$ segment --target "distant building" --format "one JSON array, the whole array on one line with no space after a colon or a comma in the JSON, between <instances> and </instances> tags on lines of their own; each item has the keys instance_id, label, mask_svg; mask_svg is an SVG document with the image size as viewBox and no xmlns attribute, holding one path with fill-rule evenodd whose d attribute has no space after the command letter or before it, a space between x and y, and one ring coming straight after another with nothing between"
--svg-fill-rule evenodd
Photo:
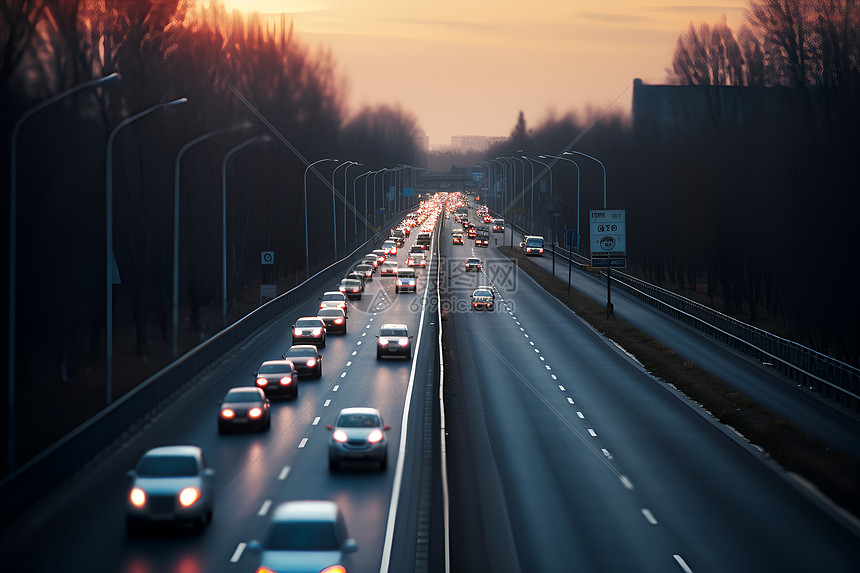
<instances>
[{"instance_id":1,"label":"distant building","mask_svg":"<svg viewBox=\"0 0 860 573\"><path fill-rule=\"evenodd\" d=\"M496 136L461 135L463 136L451 136L451 149L457 151L482 151L487 149L491 146L500 142L506 141L508 137Z\"/></svg>"},{"instance_id":2,"label":"distant building","mask_svg":"<svg viewBox=\"0 0 860 573\"><path fill-rule=\"evenodd\" d=\"M422 132L417 135L416 142L419 149L425 152L430 150L430 139L426 132Z\"/></svg>"}]
</instances>

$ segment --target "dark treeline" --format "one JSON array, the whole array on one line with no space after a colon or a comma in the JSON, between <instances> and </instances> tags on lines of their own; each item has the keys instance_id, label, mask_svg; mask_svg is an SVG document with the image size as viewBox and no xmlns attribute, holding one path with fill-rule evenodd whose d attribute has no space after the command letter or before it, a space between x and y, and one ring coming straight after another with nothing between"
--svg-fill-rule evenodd
<instances>
[{"instance_id":1,"label":"dark treeline","mask_svg":"<svg viewBox=\"0 0 860 573\"><path fill-rule=\"evenodd\" d=\"M481 157L558 155L574 149L600 159L607 168L607 208L626 209L629 270L655 282L671 281L686 290L706 291L719 310L758 324L772 318L785 325L790 338L855 365L860 364L860 300L856 295L858 238L855 229L860 197L860 6L850 1L811 2L753 0L748 23L737 42L725 24L692 26L680 38L669 81L682 84L737 86L757 85L765 113L749 113L740 122L720 108L714 91L689 92L703 114L690 124L672 125L659 135L632 125L618 114L606 114L596 122L572 115L548 119L536 129L527 129L521 114L509 141ZM514 160L493 161L491 171L505 176L515 163L517 201L507 212L532 231L552 236L574 227L582 230L581 253L588 255L588 210L602 208L603 172L597 163L581 156L569 156L581 169L581 210L577 221L576 167L568 162L546 159L552 166L554 203L563 200L562 215L554 219L546 211L546 196L535 186L535 218L529 218L531 169L526 164L526 193L521 196L523 165ZM535 177L549 179L539 168Z\"/></svg>"},{"instance_id":2,"label":"dark treeline","mask_svg":"<svg viewBox=\"0 0 860 573\"><path fill-rule=\"evenodd\" d=\"M18 402L24 412L47 391L63 396L52 409L73 405L86 414L103 406L104 387L68 383L103 379L106 307L106 151L109 134L125 120L155 105L187 97L187 103L161 108L122 127L113 140L114 251L121 283L114 288L115 398L169 359L171 333L175 161L183 146L201 135L217 132L184 152L180 167L179 341L183 352L221 327L222 170L227 153L253 139L230 156L226 171L228 297L232 320L243 291L258 296L260 282L278 283L280 292L306 278L303 174L308 164L324 157L361 163L335 172L337 245L333 245L331 175L336 163L323 162L308 174L309 264L312 274L360 243L382 219L365 212L363 178L352 196L353 178L369 170L419 163L416 118L399 108L382 104L349 116L345 107L345 86L330 52L312 52L296 38L287 18L229 13L218 3L177 0L1 0L0 5L0 123L3 157L11 157L13 126L29 109L82 83L119 72L121 80L65 98L25 120L15 141L17 149L16 371ZM2 180L4 214L9 221L11 180L7 174ZM275 265L264 274L259 253L275 250ZM38 364L40 387L20 383L31 375ZM344 222L343 182L345 174L350 188ZM381 175L375 187L381 207L394 208L382 200ZM9 341L3 329L3 355ZM6 233L3 253L9 253Z\"/></svg>"}]
</instances>

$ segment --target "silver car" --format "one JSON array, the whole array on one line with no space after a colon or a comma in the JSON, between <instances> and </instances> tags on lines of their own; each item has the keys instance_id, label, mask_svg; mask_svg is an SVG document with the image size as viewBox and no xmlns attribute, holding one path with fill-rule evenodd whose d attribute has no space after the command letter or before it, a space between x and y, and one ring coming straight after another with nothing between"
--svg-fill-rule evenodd
<instances>
[{"instance_id":1,"label":"silver car","mask_svg":"<svg viewBox=\"0 0 860 573\"><path fill-rule=\"evenodd\" d=\"M367 461L378 462L380 470L384 471L387 466L387 439L385 434L391 427L384 424L381 416L377 408L361 407L354 407L341 410L334 425L329 425L328 429L332 431L329 443L329 467L332 472L340 469L342 461Z\"/></svg>"},{"instance_id":2,"label":"silver car","mask_svg":"<svg viewBox=\"0 0 860 573\"><path fill-rule=\"evenodd\" d=\"M128 472L131 482L126 499L126 531L132 537L143 523L164 523L168 522L191 523L201 532L212 519L213 503L213 470L206 467L202 451L199 447L187 445L156 447L144 453L134 470Z\"/></svg>"},{"instance_id":3,"label":"silver car","mask_svg":"<svg viewBox=\"0 0 860 573\"><path fill-rule=\"evenodd\" d=\"M319 573L323 571L347 571L350 564L349 555L358 549L354 539L349 538L344 517L335 502L319 500L281 502L275 509L263 541L253 541L249 543L249 550L261 552L258 572L286 573Z\"/></svg>"}]
</instances>

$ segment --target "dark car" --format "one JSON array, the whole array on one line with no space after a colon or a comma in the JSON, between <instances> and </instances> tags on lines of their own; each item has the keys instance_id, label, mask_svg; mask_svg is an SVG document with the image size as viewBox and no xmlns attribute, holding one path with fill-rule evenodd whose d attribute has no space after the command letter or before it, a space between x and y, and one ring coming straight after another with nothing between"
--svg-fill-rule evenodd
<instances>
[{"instance_id":1,"label":"dark car","mask_svg":"<svg viewBox=\"0 0 860 573\"><path fill-rule=\"evenodd\" d=\"M408 327L404 324L383 324L377 337L377 359L381 359L384 356L402 356L408 360L411 358L411 340L413 337L408 334Z\"/></svg>"},{"instance_id":2,"label":"dark car","mask_svg":"<svg viewBox=\"0 0 860 573\"><path fill-rule=\"evenodd\" d=\"M484 309L489 310L494 310L494 295L492 291L486 288L479 288L474 290L471 296L471 300L472 308L476 310L480 310Z\"/></svg>"},{"instance_id":3,"label":"dark car","mask_svg":"<svg viewBox=\"0 0 860 573\"><path fill-rule=\"evenodd\" d=\"M345 334L347 333L347 319L343 311L343 310L335 308L326 308L318 310L318 317L322 319L326 327L327 334L332 334L336 333Z\"/></svg>"},{"instance_id":4,"label":"dark car","mask_svg":"<svg viewBox=\"0 0 860 573\"><path fill-rule=\"evenodd\" d=\"M270 426L270 402L263 390L258 387L238 387L229 389L223 400L219 401L218 429L219 433L224 433L229 429L242 429L251 428L261 430L267 430Z\"/></svg>"},{"instance_id":5,"label":"dark car","mask_svg":"<svg viewBox=\"0 0 860 573\"><path fill-rule=\"evenodd\" d=\"M373 275L375 268L368 263L363 263L355 266L355 272L362 274L366 283L373 280Z\"/></svg>"},{"instance_id":6,"label":"dark car","mask_svg":"<svg viewBox=\"0 0 860 573\"><path fill-rule=\"evenodd\" d=\"M362 272L356 271L355 270L348 273L344 278L347 279L351 279L358 280L361 284L362 293L365 288L366 275Z\"/></svg>"},{"instance_id":7,"label":"dark car","mask_svg":"<svg viewBox=\"0 0 860 573\"><path fill-rule=\"evenodd\" d=\"M363 287L361 280L349 278L344 278L341 282L338 288L348 299L361 299Z\"/></svg>"},{"instance_id":8,"label":"dark car","mask_svg":"<svg viewBox=\"0 0 860 573\"><path fill-rule=\"evenodd\" d=\"M286 396L293 399L297 398L298 394L297 377L298 375L292 362L285 360L270 360L262 363L258 371L254 373L256 387L262 389L267 396Z\"/></svg>"},{"instance_id":9,"label":"dark car","mask_svg":"<svg viewBox=\"0 0 860 573\"><path fill-rule=\"evenodd\" d=\"M315 378L320 378L322 374L322 358L316 346L312 345L295 345L290 347L284 355L284 359L292 363L296 372L300 376L311 376Z\"/></svg>"},{"instance_id":10,"label":"dark car","mask_svg":"<svg viewBox=\"0 0 860 573\"><path fill-rule=\"evenodd\" d=\"M325 324L321 318L316 317L303 317L298 319L292 329L292 344L304 344L309 343L324 348L326 345L326 329Z\"/></svg>"},{"instance_id":11,"label":"dark car","mask_svg":"<svg viewBox=\"0 0 860 573\"><path fill-rule=\"evenodd\" d=\"M320 301L319 309L333 307L342 309L347 317L348 315L348 309L346 295L338 290L336 291L327 291L320 297Z\"/></svg>"}]
</instances>

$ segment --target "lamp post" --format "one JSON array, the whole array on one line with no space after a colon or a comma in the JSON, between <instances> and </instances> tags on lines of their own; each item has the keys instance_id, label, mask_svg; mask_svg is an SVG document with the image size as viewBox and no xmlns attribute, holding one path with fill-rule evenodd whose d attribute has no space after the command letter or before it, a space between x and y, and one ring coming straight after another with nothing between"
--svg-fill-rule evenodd
<instances>
[{"instance_id":1,"label":"lamp post","mask_svg":"<svg viewBox=\"0 0 860 573\"><path fill-rule=\"evenodd\" d=\"M348 161L344 170L344 190L343 194L344 200L344 230L343 234L344 250L344 255L346 255L347 249L347 196L348 190L347 177L347 173L350 166L354 165L359 166L363 164L353 161ZM353 186L353 194L354 198L353 203L353 210L355 214L355 186Z\"/></svg>"},{"instance_id":2,"label":"lamp post","mask_svg":"<svg viewBox=\"0 0 860 573\"><path fill-rule=\"evenodd\" d=\"M347 161L335 167L332 172L331 188L332 190L332 207L333 229L333 238L334 260L337 261L337 233L336 216L335 193L335 174L338 169L345 166L348 166L354 162L351 161ZM345 194L344 199L345 201Z\"/></svg>"},{"instance_id":3,"label":"lamp post","mask_svg":"<svg viewBox=\"0 0 860 573\"><path fill-rule=\"evenodd\" d=\"M583 156L591 159L595 161L600 164L603 170L603 205L604 209L607 209L606 179L606 172L604 164L596 158L581 152L575 151L565 151L562 155L572 155L574 154Z\"/></svg>"},{"instance_id":4,"label":"lamp post","mask_svg":"<svg viewBox=\"0 0 860 573\"><path fill-rule=\"evenodd\" d=\"M261 142L267 142L271 139L266 135L262 135L248 139L229 150L222 161L222 203L221 207L222 213L222 293L222 326L226 326L227 322L227 261L226 228L227 224L226 207L226 173L228 161L232 155L244 148L254 143Z\"/></svg>"},{"instance_id":5,"label":"lamp post","mask_svg":"<svg viewBox=\"0 0 860 573\"><path fill-rule=\"evenodd\" d=\"M576 240L577 253L579 254L580 224L580 169L577 163L570 159L560 156L545 154L545 155L538 156L542 158L550 158L565 161L571 163L576 167L577 173L577 196L576 225L575 230L577 235Z\"/></svg>"},{"instance_id":6,"label":"lamp post","mask_svg":"<svg viewBox=\"0 0 860 573\"><path fill-rule=\"evenodd\" d=\"M16 121L12 132L10 150L10 190L9 231L10 235L9 248L9 287L8 370L9 381L8 390L8 419L9 423L8 468L10 473L14 468L15 380L16 372L15 349L16 339L16 276L15 271L17 263L17 148L19 135L24 123L38 112L59 101L86 89L102 86L120 80L120 74L114 73L105 77L83 83L58 94L31 107Z\"/></svg>"},{"instance_id":7,"label":"lamp post","mask_svg":"<svg viewBox=\"0 0 860 573\"><path fill-rule=\"evenodd\" d=\"M354 199L354 230L356 238L356 244L357 242L357 211L356 188L356 180L362 177L365 177L365 185L364 208L363 214L366 218L367 212L367 206L368 184L369 175L373 173L372 169L367 171L357 176L353 179ZM364 232L364 239L366 242L367 226L365 219Z\"/></svg>"},{"instance_id":8,"label":"lamp post","mask_svg":"<svg viewBox=\"0 0 860 573\"><path fill-rule=\"evenodd\" d=\"M178 357L178 325L179 303L179 263L180 241L180 197L181 161L185 152L193 146L216 135L226 132L249 127L250 123L245 122L233 126L209 131L189 141L182 146L176 156L174 172L174 196L173 249L172 298L172 355L175 361Z\"/></svg>"},{"instance_id":9,"label":"lamp post","mask_svg":"<svg viewBox=\"0 0 860 573\"><path fill-rule=\"evenodd\" d=\"M309 270L309 254L308 231L308 215L307 192L307 173L313 166L319 163L329 161L334 162L338 162L338 159L325 158L316 161L308 165L304 172L304 209L305 231L306 255L306 279L310 277Z\"/></svg>"},{"instance_id":10,"label":"lamp post","mask_svg":"<svg viewBox=\"0 0 860 573\"><path fill-rule=\"evenodd\" d=\"M540 164L546 167L549 173L549 193L550 201L552 198L552 171L550 165L541 161L537 159L530 158L526 156L522 156L526 159L531 162L535 162ZM534 196L534 188L532 191L532 196ZM533 215L534 217L534 210ZM534 186L534 180L533 183ZM541 226L542 229L542 223Z\"/></svg>"},{"instance_id":11,"label":"lamp post","mask_svg":"<svg viewBox=\"0 0 860 573\"><path fill-rule=\"evenodd\" d=\"M116 265L113 250L113 161L112 156L113 142L119 131L132 122L156 110L169 106L180 105L187 102L187 98L181 98L170 102L154 105L123 121L114 128L108 138L106 149L106 405L110 404L112 400L112 360L113 344L112 297L113 277Z\"/></svg>"},{"instance_id":12,"label":"lamp post","mask_svg":"<svg viewBox=\"0 0 860 573\"><path fill-rule=\"evenodd\" d=\"M534 222L534 188L535 182L534 169L534 165L531 161L526 155L522 155L521 158L529 161L531 168L532 172L532 176L530 186L531 191L530 212L530 218L533 226ZM518 152L523 152L522 150L518 150ZM523 192L525 192L525 188ZM524 201L524 195L523 198Z\"/></svg>"}]
</instances>

